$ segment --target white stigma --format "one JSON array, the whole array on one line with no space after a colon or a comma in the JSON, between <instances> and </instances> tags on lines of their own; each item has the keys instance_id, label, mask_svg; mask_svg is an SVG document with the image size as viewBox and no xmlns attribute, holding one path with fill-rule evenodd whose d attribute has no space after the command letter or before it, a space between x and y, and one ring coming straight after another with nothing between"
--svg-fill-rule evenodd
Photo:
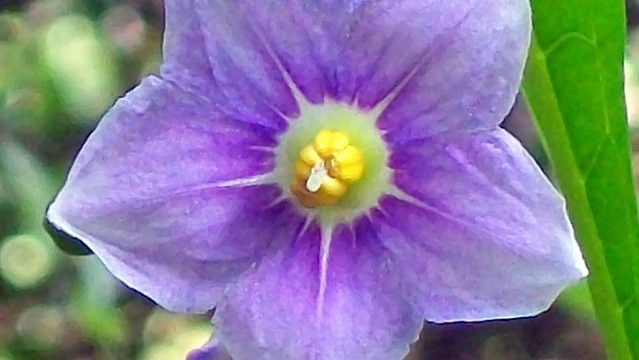
<instances>
[{"instance_id":1,"label":"white stigma","mask_svg":"<svg viewBox=\"0 0 639 360\"><path fill-rule=\"evenodd\" d=\"M327 170L324 165L324 161L318 161L311 170L310 174L306 182L305 186L308 191L313 192L317 192L320 188L324 180L328 174Z\"/></svg>"}]
</instances>

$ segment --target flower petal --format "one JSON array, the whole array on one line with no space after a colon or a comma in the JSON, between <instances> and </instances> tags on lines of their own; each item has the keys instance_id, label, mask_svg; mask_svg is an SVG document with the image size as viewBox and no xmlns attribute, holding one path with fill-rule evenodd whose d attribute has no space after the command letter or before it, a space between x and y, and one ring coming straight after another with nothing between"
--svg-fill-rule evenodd
<instances>
[{"instance_id":1,"label":"flower petal","mask_svg":"<svg viewBox=\"0 0 639 360\"><path fill-rule=\"evenodd\" d=\"M277 202L281 194L277 186L265 185L273 166L273 155L261 149L272 145L274 135L270 130L241 122L217 111L207 100L152 76L117 103L102 120L77 157L65 185L49 209L47 217L56 227L82 240L104 261L111 272L127 284L147 295L170 310L201 311L212 308L226 285L263 256L274 242L292 237L303 218L296 215L290 204Z\"/></svg>"},{"instance_id":2,"label":"flower petal","mask_svg":"<svg viewBox=\"0 0 639 360\"><path fill-rule=\"evenodd\" d=\"M574 237L562 199L518 142L502 129L471 136L434 139L409 146L396 152L391 160L398 188L407 194L396 197L387 197L381 203L382 210L373 214L373 223L379 236L401 265L414 303L421 308L427 321L469 321L534 315L546 309L564 287L586 275L587 271Z\"/></svg>"},{"instance_id":3,"label":"flower petal","mask_svg":"<svg viewBox=\"0 0 639 360\"><path fill-rule=\"evenodd\" d=\"M513 105L521 80L527 54L531 29L530 9L529 0L495 0L491 1L475 0L461 0L449 2L434 1L447 9L440 14L448 20L442 20L445 29L436 34L431 45L427 50L424 61L415 67L415 73L378 121L378 126L388 133L384 136L388 142L401 143L447 131L471 131L493 128L503 120Z\"/></svg>"},{"instance_id":4,"label":"flower petal","mask_svg":"<svg viewBox=\"0 0 639 360\"><path fill-rule=\"evenodd\" d=\"M193 7L193 0L165 0L165 27L163 47L164 60L161 71L163 77L179 83L184 87L191 86L209 94L215 93L216 89L212 68L208 58L200 21Z\"/></svg>"},{"instance_id":5,"label":"flower petal","mask_svg":"<svg viewBox=\"0 0 639 360\"><path fill-rule=\"evenodd\" d=\"M294 83L311 102L320 103L327 96L335 100L347 102L357 101L362 108L370 108L381 103L389 106L378 122L381 129L391 131L388 136L397 141L428 136L463 124L462 128L491 128L503 119L512 105L522 74L530 33L530 13L528 0L422 0L404 1L330 0L309 2L304 0L264 0L256 2L213 0L194 0L199 13L216 80L224 92L252 104L259 101L271 104L285 114L295 113L288 88Z\"/></svg>"},{"instance_id":6,"label":"flower petal","mask_svg":"<svg viewBox=\"0 0 639 360\"><path fill-rule=\"evenodd\" d=\"M288 126L282 114L293 116L298 113L298 107L291 94L283 83L277 88L268 88L269 93L264 93L264 88L257 83L251 83L252 75L243 73L240 69L233 69L225 65L230 63L231 59L215 57L209 50L210 46L205 29L210 26L208 19L200 19L196 7L196 0L164 0L166 16L163 49L164 62L161 68L161 77L178 84L183 88L217 100L217 106L235 114L244 122L258 124L282 131ZM219 49L225 54L225 49Z\"/></svg>"},{"instance_id":7,"label":"flower petal","mask_svg":"<svg viewBox=\"0 0 639 360\"><path fill-rule=\"evenodd\" d=\"M409 343L415 340L422 325L422 320L391 286L392 282L385 276L393 276L387 267L383 252L378 244L369 243L370 224L362 223L355 232L343 227L336 230L333 236L327 272L327 281L322 305L318 304L320 261L320 230L314 225L303 235L299 236L288 248L265 260L255 273L246 276L220 305L213 320L218 326L221 340L228 348L235 360L252 359L307 359L311 360L372 359L399 359L407 353Z\"/></svg>"}]
</instances>

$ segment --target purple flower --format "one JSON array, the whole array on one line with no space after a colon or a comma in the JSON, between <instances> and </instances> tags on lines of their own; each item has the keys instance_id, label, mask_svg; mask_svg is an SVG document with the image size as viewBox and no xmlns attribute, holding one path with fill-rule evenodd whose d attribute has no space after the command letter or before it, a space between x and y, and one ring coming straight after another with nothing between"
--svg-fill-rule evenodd
<instances>
[{"instance_id":1,"label":"purple flower","mask_svg":"<svg viewBox=\"0 0 639 360\"><path fill-rule=\"evenodd\" d=\"M234 359L400 359L417 336L423 322L473 321L534 315L547 308L561 290L587 273L567 218L563 200L519 143L498 126L511 107L521 78L530 35L530 10L527 0L316 0L227 1L223 0L166 0L165 60L157 76L148 77L106 114L79 154L59 195L47 213L53 225L82 240L120 280L172 311L201 312L216 308L214 319L221 342ZM219 347L210 344L190 356L200 358Z\"/></svg>"}]
</instances>

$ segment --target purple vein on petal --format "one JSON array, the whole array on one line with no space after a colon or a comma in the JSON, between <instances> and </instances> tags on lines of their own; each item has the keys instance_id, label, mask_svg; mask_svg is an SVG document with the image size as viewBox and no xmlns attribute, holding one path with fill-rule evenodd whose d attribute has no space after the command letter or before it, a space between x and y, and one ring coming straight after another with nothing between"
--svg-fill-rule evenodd
<instances>
[{"instance_id":1,"label":"purple vein on petal","mask_svg":"<svg viewBox=\"0 0 639 360\"><path fill-rule=\"evenodd\" d=\"M375 105L372 109L368 111L374 119L378 119L381 115L397 97L408 84L414 79L416 75L428 61L430 58L430 56L425 56L422 60L415 64L415 66L409 71L406 74L390 92Z\"/></svg>"},{"instance_id":2,"label":"purple vein on petal","mask_svg":"<svg viewBox=\"0 0 639 360\"><path fill-rule=\"evenodd\" d=\"M267 153L272 154L275 152L275 149L271 147L267 146L249 146L248 148L251 150L253 150Z\"/></svg>"},{"instance_id":3,"label":"purple vein on petal","mask_svg":"<svg viewBox=\"0 0 639 360\"><path fill-rule=\"evenodd\" d=\"M219 181L187 186L183 188L172 191L170 193L159 196L155 196L119 203L114 207L106 207L101 213L101 215L108 215L120 211L123 205L132 206L138 206L169 201L176 198L187 195L213 189L238 188L265 185L270 185L277 184L274 174L271 172L263 174L228 180ZM49 218L53 220L53 211L48 211ZM278 201L274 201L273 205L277 203Z\"/></svg>"},{"instance_id":4,"label":"purple vein on petal","mask_svg":"<svg viewBox=\"0 0 639 360\"><path fill-rule=\"evenodd\" d=\"M255 33L259 40L263 45L268 55L277 67L285 83L291 92L292 96L296 100L300 114L306 108L312 105L310 102L297 85L273 49L261 34ZM285 114L275 107L271 106L274 111L278 113L281 117L289 122L293 119L290 115Z\"/></svg>"},{"instance_id":5,"label":"purple vein on petal","mask_svg":"<svg viewBox=\"0 0 639 360\"><path fill-rule=\"evenodd\" d=\"M455 217L437 208L422 201L400 189L396 185L392 184L393 185L389 185L389 191L386 192L386 194L394 197L401 201L403 201L418 208L427 212L435 213L440 215L445 218L459 224L465 225L472 228L477 225L471 224L457 217Z\"/></svg>"},{"instance_id":6,"label":"purple vein on petal","mask_svg":"<svg viewBox=\"0 0 639 360\"><path fill-rule=\"evenodd\" d=\"M383 98L372 108L368 112L376 121L392 103L416 76L435 56L438 52L443 50L448 45L447 38L449 37L444 35L439 43L427 50L421 60L416 63L397 84L396 86L392 88L388 94ZM450 29L453 30L463 23L468 17L474 8L474 5Z\"/></svg>"},{"instance_id":7,"label":"purple vein on petal","mask_svg":"<svg viewBox=\"0 0 639 360\"><path fill-rule=\"evenodd\" d=\"M320 228L321 234L320 259L320 265L319 278L320 284L318 293L316 315L318 321L322 318L323 314L324 300L327 284L327 273L333 229L334 229L333 225L321 224Z\"/></svg>"},{"instance_id":8,"label":"purple vein on petal","mask_svg":"<svg viewBox=\"0 0 639 360\"><path fill-rule=\"evenodd\" d=\"M382 61L383 55L377 55L372 64L366 73L358 80L354 90L355 91L355 95L354 103L356 104L358 103L357 98L358 94L361 89L363 85L361 80L371 78L374 74L380 67L380 62ZM383 54L387 53L395 37L394 35L401 31L400 26L392 31L390 36L386 39L380 49L380 53Z\"/></svg>"},{"instance_id":9,"label":"purple vein on petal","mask_svg":"<svg viewBox=\"0 0 639 360\"><path fill-rule=\"evenodd\" d=\"M216 188L223 188L246 187L260 185L276 184L277 181L273 172L235 179L206 183L201 185L190 187L187 191L195 191L211 189Z\"/></svg>"},{"instance_id":10,"label":"purple vein on petal","mask_svg":"<svg viewBox=\"0 0 639 360\"><path fill-rule=\"evenodd\" d=\"M279 194L274 200L269 203L266 207L268 209L272 208L281 203L289 201L288 197L286 195L282 194Z\"/></svg>"},{"instance_id":11,"label":"purple vein on petal","mask_svg":"<svg viewBox=\"0 0 639 360\"><path fill-rule=\"evenodd\" d=\"M311 225L313 221L314 219L315 221L315 217L314 215L309 213L310 214L306 215L304 223L300 231L300 234L305 234Z\"/></svg>"}]
</instances>

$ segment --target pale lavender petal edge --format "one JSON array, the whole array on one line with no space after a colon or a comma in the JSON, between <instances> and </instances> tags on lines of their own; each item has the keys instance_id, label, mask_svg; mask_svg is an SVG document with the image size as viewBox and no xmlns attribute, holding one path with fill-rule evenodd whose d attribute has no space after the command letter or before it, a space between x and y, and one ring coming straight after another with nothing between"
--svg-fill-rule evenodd
<instances>
[{"instance_id":1,"label":"pale lavender petal edge","mask_svg":"<svg viewBox=\"0 0 639 360\"><path fill-rule=\"evenodd\" d=\"M503 130L464 136L452 136L409 146L394 154L391 163L395 170L395 182L404 195L384 197L381 203L381 211L373 211L372 222L378 236L397 260L411 300L423 313L427 320L439 322L481 320L530 316L546 310L562 290L587 275L587 270L567 215L564 201L519 142Z\"/></svg>"}]
</instances>

